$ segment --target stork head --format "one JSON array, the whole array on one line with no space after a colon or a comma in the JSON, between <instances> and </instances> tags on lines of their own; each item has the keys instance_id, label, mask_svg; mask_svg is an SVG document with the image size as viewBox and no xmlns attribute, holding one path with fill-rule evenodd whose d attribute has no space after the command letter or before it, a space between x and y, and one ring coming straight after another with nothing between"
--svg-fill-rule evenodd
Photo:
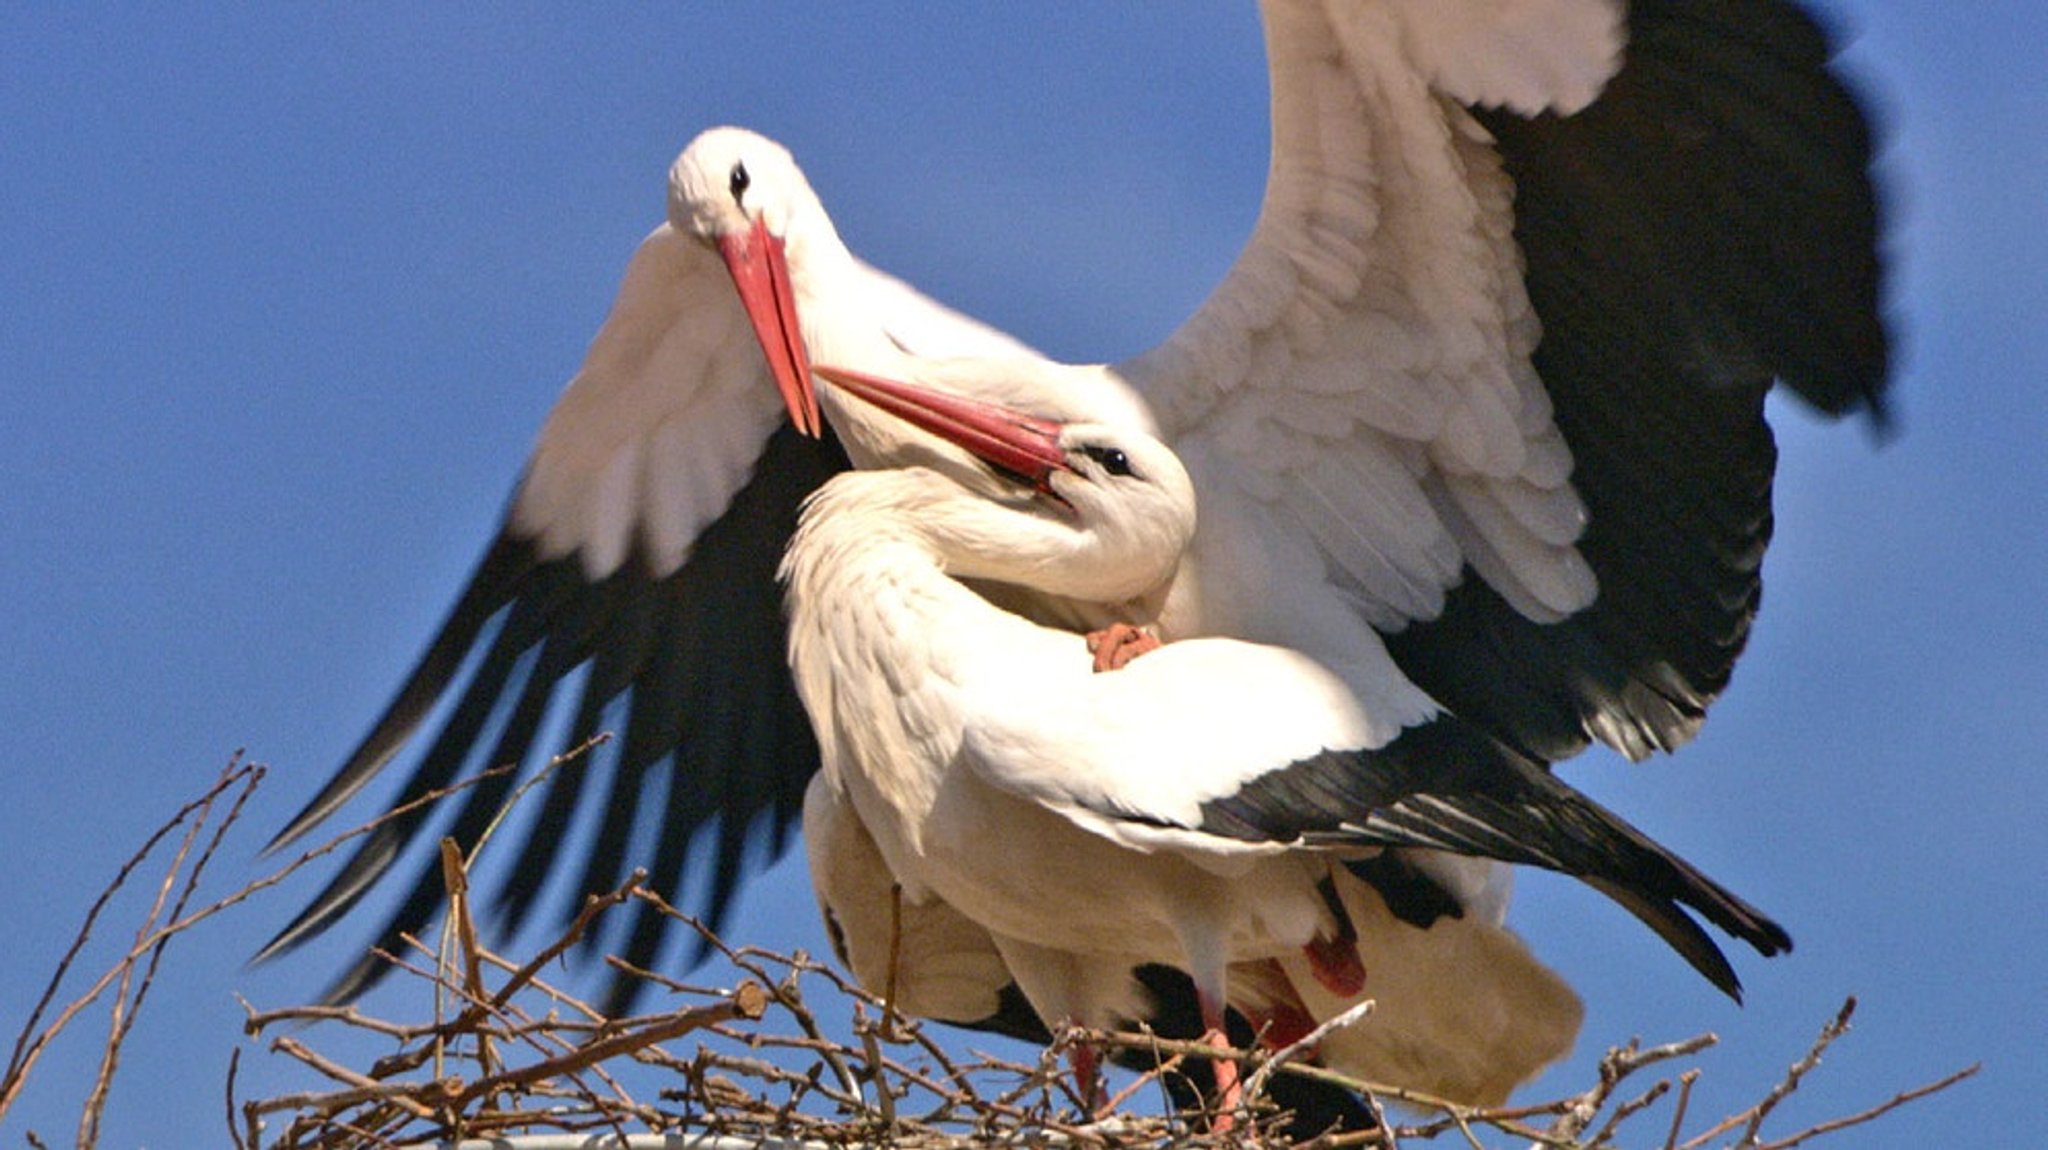
<instances>
[{"instance_id":1,"label":"stork head","mask_svg":"<svg viewBox=\"0 0 2048 1150\"><path fill-rule=\"evenodd\" d=\"M790 266L793 256L800 261L808 231L829 227L816 196L786 149L773 141L744 129L723 126L703 132L681 154L670 170L668 212L671 228L716 247L727 267L793 422L804 434L819 434L819 413L798 316Z\"/></svg>"},{"instance_id":2,"label":"stork head","mask_svg":"<svg viewBox=\"0 0 2048 1150\"><path fill-rule=\"evenodd\" d=\"M1192 539L1195 526L1195 496L1191 480L1173 451L1143 432L1096 423L1043 418L1013 408L821 364L816 373L845 392L960 447L989 468L999 486L1015 497L1006 506L1058 528L1038 538L1058 537L1059 544L1033 549L1012 535L1013 548L992 539L980 566L955 573L997 579L1087 601L1116 603L1151 592L1171 579Z\"/></svg>"}]
</instances>

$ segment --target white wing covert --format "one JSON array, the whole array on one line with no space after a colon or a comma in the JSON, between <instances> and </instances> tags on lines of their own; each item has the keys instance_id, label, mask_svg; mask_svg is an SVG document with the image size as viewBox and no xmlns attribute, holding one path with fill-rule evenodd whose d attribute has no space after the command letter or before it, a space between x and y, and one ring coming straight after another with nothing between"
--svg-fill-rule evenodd
<instances>
[{"instance_id":1,"label":"white wing covert","mask_svg":"<svg viewBox=\"0 0 2048 1150\"><path fill-rule=\"evenodd\" d=\"M1273 80L1273 156L1264 206L1246 251L1202 308L1163 346L1119 368L1149 400L1182 457L1208 461L1197 479L1207 508L1223 498L1248 499L1314 542L1334 581L1383 630L1441 613L1445 592L1470 562L1531 618L1552 622L1592 602L1595 581L1572 547L1585 517L1569 482L1570 454L1551 419L1550 401L1529 362L1538 334L1511 235L1511 188L1465 110L1426 86L1401 7L1351 5L1337 22L1312 6L1271 4L1266 11Z\"/></svg>"}]
</instances>

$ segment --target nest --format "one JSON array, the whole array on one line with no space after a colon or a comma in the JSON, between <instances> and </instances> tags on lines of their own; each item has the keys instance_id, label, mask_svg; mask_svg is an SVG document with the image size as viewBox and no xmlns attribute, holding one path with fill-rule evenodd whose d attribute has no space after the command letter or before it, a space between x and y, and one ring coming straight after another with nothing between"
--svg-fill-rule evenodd
<instances>
[{"instance_id":1,"label":"nest","mask_svg":"<svg viewBox=\"0 0 2048 1150\"><path fill-rule=\"evenodd\" d=\"M1668 1070L1715 1043L1712 1034L1649 1048L1633 1042L1609 1051L1585 1090L1543 1104L1481 1109L1340 1075L1301 1060L1319 1034L1280 1051L1223 1051L1148 1034L1065 1029L1032 1060L999 1058L962 1044L962 1032L905 1018L831 967L808 957L728 944L642 886L642 875L588 901L567 931L520 962L481 946L468 906L468 859L445 841L441 853L449 895L442 937L387 957L417 990L418 1020L378 1018L353 1005L246 1009L246 1033L303 1070L308 1088L261 1100L237 1098L238 1049L226 1069L230 1137L240 1150L448 1145L625 1147L649 1145L717 1150L739 1145L950 1147L1058 1144L1123 1148L1297 1144L1386 1147L1443 1139L1458 1145L1697 1150L1728 1137L1736 1147L1781 1150L1872 1120L1976 1073L1975 1065L1844 1116L1768 1139L1764 1122L1847 1030L1856 1003L1850 998L1798 1060L1754 1103L1719 1120L1695 1122L1689 1106L1700 1069ZM203 875L264 774L238 758L115 871L20 1032L0 1081L2 1121L55 1037L105 1001L109 1022L100 1071L85 1093L76 1144L94 1146L125 1043L172 945L203 921L258 896L297 870L401 812L393 811L210 903L200 897ZM615 971L644 981L664 1010L613 1018L541 976L609 914L645 902L703 938L714 958L688 983L608 959ZM1355 1092L1372 1118L1369 1128L1304 1134L1272 1100L1269 1087L1282 1076L1315 1077ZM132 939L99 974L65 1000L96 926L126 884L162 852L169 859ZM1228 1116L1175 1102L1168 1083L1196 1060L1226 1056L1248 1063L1242 1109ZM1143 1054L1146 1066L1093 1111L1074 1090L1065 1055L1074 1043ZM345 1065L317 1048L340 1031L376 1033L395 1048L366 1069ZM1371 1025L1369 1004L1325 1025Z\"/></svg>"}]
</instances>

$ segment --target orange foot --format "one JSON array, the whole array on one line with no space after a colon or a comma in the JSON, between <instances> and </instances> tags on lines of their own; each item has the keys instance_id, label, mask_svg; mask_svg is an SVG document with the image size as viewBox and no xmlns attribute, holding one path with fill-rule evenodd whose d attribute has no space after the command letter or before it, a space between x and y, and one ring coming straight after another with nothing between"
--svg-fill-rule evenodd
<instances>
[{"instance_id":1,"label":"orange foot","mask_svg":"<svg viewBox=\"0 0 2048 1150\"><path fill-rule=\"evenodd\" d=\"M1088 633L1086 637L1087 648L1094 657L1093 668L1096 673L1120 669L1139 656L1163 645L1159 639L1139 627L1119 622L1106 628Z\"/></svg>"}]
</instances>

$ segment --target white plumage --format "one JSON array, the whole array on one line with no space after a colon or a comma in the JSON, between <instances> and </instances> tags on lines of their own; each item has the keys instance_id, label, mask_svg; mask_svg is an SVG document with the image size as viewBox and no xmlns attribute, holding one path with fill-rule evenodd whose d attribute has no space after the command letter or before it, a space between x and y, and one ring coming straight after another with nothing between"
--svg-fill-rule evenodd
<instances>
[{"instance_id":1,"label":"white plumage","mask_svg":"<svg viewBox=\"0 0 2048 1150\"><path fill-rule=\"evenodd\" d=\"M1237 793L1247 779L1334 747L1367 746L1370 726L1343 683L1298 652L1219 639L1171 645L1111 674L1095 674L1081 635L1041 626L992 606L957 580L984 579L1058 594L1133 595L1159 582L1194 534L1194 493L1173 455L1149 439L1085 425L1063 430L1054 449L1074 467L1050 477L1044 497L970 491L926 468L843 474L811 499L786 559L791 667L821 741L825 770L811 785L804 822L815 885L857 974L875 990L896 985L902 1006L968 1022L994 1012L994 990L1012 976L1049 1025L1068 1018L1103 1026L1148 1013L1129 972L1148 961L1190 970L1216 1028L1234 963L1240 985L1229 1000L1263 1024L1281 1007L1306 1012L1295 978L1317 979L1305 960L1284 974L1277 962L1346 938L1367 969L1410 966L1371 991L1386 1000L1375 1037L1338 1043L1359 1075L1488 1102L1569 1050L1581 1014L1574 994L1485 913L1425 930L1395 922L1375 893L1331 856L1200 832L1203 802ZM903 884L902 970L888 970L891 880ZM1360 996L1349 986L1312 991L1332 1014Z\"/></svg>"},{"instance_id":2,"label":"white plumage","mask_svg":"<svg viewBox=\"0 0 2048 1150\"><path fill-rule=\"evenodd\" d=\"M1401 924L1358 865L1393 847L1434 845L1472 826L1501 844L1460 854L1537 862L1586 877L1671 936L1698 937L1674 902L1689 903L1770 953L1785 943L1782 930L1538 768L1439 717L1426 738L1450 732L1458 753L1440 765L1375 751L1374 724L1346 682L1300 651L1225 638L1174 642L1109 674L1097 673L1082 637L999 609L961 582L976 579L1063 595L1112 599L1156 586L1196 534L1193 485L1172 454L1148 436L1089 424L1059 424L822 367L833 383L964 446L1025 483L980 475L973 489L926 468L846 473L809 500L783 566L790 614L790 665L821 742L824 769L806 805L813 866L829 918L846 927L885 867L924 926L958 916L980 925L1042 1018L1106 1025L1136 1012L1129 971L1150 962L1189 971L1211 1030L1220 1033L1226 1000L1257 1021L1329 1017L1369 992L1390 1010L1394 1032L1331 1046L1356 1075L1488 1102L1568 1050L1580 1016L1576 996L1528 956L1477 898L1457 921ZM912 945L917 963L944 965L946 945L981 960L980 940L959 931ZM889 981L869 957L855 966L878 989ZM865 827L875 859L844 845ZM1726 964L1687 952L1717 979ZM1389 1048L1409 1052L1396 1066L1380 1060Z\"/></svg>"},{"instance_id":3,"label":"white plumage","mask_svg":"<svg viewBox=\"0 0 2048 1150\"><path fill-rule=\"evenodd\" d=\"M675 897L699 832L717 826L709 912L716 919L744 874L749 834L794 820L819 759L782 662L784 633L772 575L800 500L844 465L924 464L973 483L962 453L825 390L819 397L838 444L794 436L779 412L807 428L810 359L910 376L1039 412L1161 435L1185 463L1201 499L1202 527L1172 579L1142 592L1038 608L1071 627L1117 618L1150 622L1170 638L1225 633L1309 656L1343 684L1361 748L1391 749L1449 712L1528 759L1559 759L1597 737L1634 756L1682 743L1726 681L1755 611L1774 455L1761 401L1776 378L1830 412L1879 406L1885 375L1867 130L1812 22L1781 0L1696 5L1600 0L1265 0L1274 140L1265 203L1245 251L1200 309L1161 347L1111 368L1046 365L1014 340L941 306L851 256L787 151L753 134L719 128L693 142L671 172L670 218L644 240L583 366L546 421L496 542L387 713L277 841L293 839L336 810L400 750L445 694L457 700L400 798L441 786L477 761L526 757L558 686L583 671L566 738L622 727L617 751L553 788L505 883L508 920L529 914L579 812L594 811L599 828L575 882L607 885L654 840L653 884ZM376 834L270 948L287 947L336 920L424 826L412 815ZM415 931L439 904L430 860L383 932ZM474 789L450 832L473 842L513 780ZM632 962L656 962L660 924L649 918L624 945ZM1491 888L1450 866L1435 878L1472 899ZM367 960L334 988L345 997L379 970Z\"/></svg>"}]
</instances>

